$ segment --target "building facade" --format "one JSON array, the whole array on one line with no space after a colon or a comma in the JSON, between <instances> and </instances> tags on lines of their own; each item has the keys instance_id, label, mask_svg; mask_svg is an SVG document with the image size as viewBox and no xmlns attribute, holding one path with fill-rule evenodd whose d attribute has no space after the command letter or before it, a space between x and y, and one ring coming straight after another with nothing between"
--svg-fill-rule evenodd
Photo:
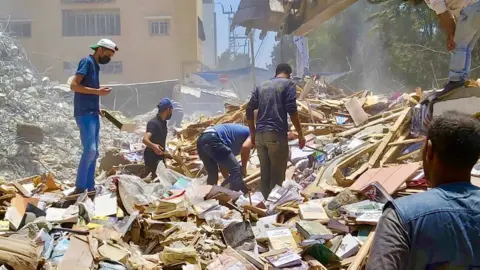
<instances>
[{"instance_id":1,"label":"building facade","mask_svg":"<svg viewBox=\"0 0 480 270\"><path fill-rule=\"evenodd\" d=\"M205 34L206 39L203 45L203 63L207 66L212 69L217 69L217 44L216 21L215 4L213 0L203 0L203 23Z\"/></svg>"},{"instance_id":2,"label":"building facade","mask_svg":"<svg viewBox=\"0 0 480 270\"><path fill-rule=\"evenodd\" d=\"M203 59L203 44L205 37L203 26L203 0L2 0L0 4L0 28L14 36L17 36L29 57L39 72L63 83L74 74L79 60L92 52L89 46L104 37L112 39L120 49L110 64L101 67L101 83L129 83L181 79L185 73L196 71L198 65Z\"/></svg>"}]
</instances>

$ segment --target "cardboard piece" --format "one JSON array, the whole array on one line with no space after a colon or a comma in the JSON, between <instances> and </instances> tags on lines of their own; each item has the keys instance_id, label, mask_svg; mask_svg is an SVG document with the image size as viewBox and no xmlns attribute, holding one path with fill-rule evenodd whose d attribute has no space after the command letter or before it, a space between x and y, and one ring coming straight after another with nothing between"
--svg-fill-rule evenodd
<instances>
[{"instance_id":1,"label":"cardboard piece","mask_svg":"<svg viewBox=\"0 0 480 270\"><path fill-rule=\"evenodd\" d=\"M416 163L411 163L388 168L369 169L356 180L350 188L351 190L360 192L363 188L375 182L377 182L381 184L387 192L388 194L392 195L404 182L408 180L415 175L416 171L420 169L420 165Z\"/></svg>"},{"instance_id":2,"label":"cardboard piece","mask_svg":"<svg viewBox=\"0 0 480 270\"><path fill-rule=\"evenodd\" d=\"M11 207L8 207L5 215L5 219L9 221L15 230L17 230L21 228L24 222L24 216L26 212L28 205L28 204L32 204L33 206L37 206L38 204L39 199L37 198L25 198L18 194L16 194L16 197L11 200Z\"/></svg>"},{"instance_id":3,"label":"cardboard piece","mask_svg":"<svg viewBox=\"0 0 480 270\"><path fill-rule=\"evenodd\" d=\"M129 254L127 250L118 245L110 244L104 244L98 248L98 253L102 256L110 259L114 261L118 261L124 263L126 263Z\"/></svg>"},{"instance_id":4,"label":"cardboard piece","mask_svg":"<svg viewBox=\"0 0 480 270\"><path fill-rule=\"evenodd\" d=\"M58 270L88 270L92 269L93 263L93 257L86 237L74 236L70 239L70 243L67 250L58 267Z\"/></svg>"},{"instance_id":5,"label":"cardboard piece","mask_svg":"<svg viewBox=\"0 0 480 270\"><path fill-rule=\"evenodd\" d=\"M106 194L104 195L95 197L94 199L95 209L95 216L100 217L114 215L117 213L117 198L115 194Z\"/></svg>"}]
</instances>

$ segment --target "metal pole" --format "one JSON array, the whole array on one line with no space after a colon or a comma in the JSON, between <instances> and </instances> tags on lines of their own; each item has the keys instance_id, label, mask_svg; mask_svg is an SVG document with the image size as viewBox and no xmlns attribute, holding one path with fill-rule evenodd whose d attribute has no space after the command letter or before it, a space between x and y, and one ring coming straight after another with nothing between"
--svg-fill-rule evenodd
<instances>
[{"instance_id":1,"label":"metal pole","mask_svg":"<svg viewBox=\"0 0 480 270\"><path fill-rule=\"evenodd\" d=\"M255 56L254 39L254 29L252 29L250 33L250 46L251 56L252 74L252 79L253 85L254 87L256 86L256 82L255 65Z\"/></svg>"},{"instance_id":2,"label":"metal pole","mask_svg":"<svg viewBox=\"0 0 480 270\"><path fill-rule=\"evenodd\" d=\"M280 63L276 63L279 64L284 62L283 51L283 46L284 44L283 39L284 41L283 36L281 36L280 41Z\"/></svg>"}]
</instances>

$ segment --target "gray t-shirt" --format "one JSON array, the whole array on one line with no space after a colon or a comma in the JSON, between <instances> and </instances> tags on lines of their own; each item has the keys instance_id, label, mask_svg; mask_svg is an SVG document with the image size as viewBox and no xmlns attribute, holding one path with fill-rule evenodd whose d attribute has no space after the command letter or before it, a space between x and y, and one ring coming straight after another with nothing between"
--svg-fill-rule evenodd
<instances>
[{"instance_id":1,"label":"gray t-shirt","mask_svg":"<svg viewBox=\"0 0 480 270\"><path fill-rule=\"evenodd\" d=\"M366 267L367 270L401 270L406 269L409 253L410 240L406 230L402 224L395 210L391 207L387 207L384 212L378 224L375 237L372 246Z\"/></svg>"}]
</instances>

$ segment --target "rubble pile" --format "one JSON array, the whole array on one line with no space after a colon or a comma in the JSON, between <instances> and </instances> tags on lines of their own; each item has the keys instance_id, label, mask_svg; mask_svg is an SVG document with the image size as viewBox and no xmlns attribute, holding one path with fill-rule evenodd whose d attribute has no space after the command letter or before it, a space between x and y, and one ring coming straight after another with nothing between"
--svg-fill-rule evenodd
<instances>
[{"instance_id":1,"label":"rubble pile","mask_svg":"<svg viewBox=\"0 0 480 270\"><path fill-rule=\"evenodd\" d=\"M167 143L173 159L159 165L156 179L142 178L142 145L129 137L117 137L106 142L119 149L106 152L99 164L101 173L97 178L96 192L69 196L74 187L70 181L64 181L49 172L15 182L0 182L1 241L7 243L0 250L0 262L15 269L64 269L73 265L83 269L269 269L363 269L384 204L393 198L425 191L428 187L419 163L422 138L410 138L411 106L417 103L415 95L402 95L393 99L363 91L347 96L331 89L324 92L320 86L307 83L298 87L298 108L307 143L301 150L294 133L289 134L290 158L287 179L282 186L275 187L267 198L255 190L260 178L259 161L254 150L249 163L246 182L252 191L246 195L223 187L206 185L205 172L196 152L195 142L201 132L209 126L220 123L244 122L246 104L239 106L226 105L226 114L211 118L202 118L181 130ZM23 129L31 130L29 141L47 141L49 129L42 125L43 137L36 127L25 126L16 133L25 133ZM144 122L154 115L154 111L133 121Z\"/></svg>"},{"instance_id":2,"label":"rubble pile","mask_svg":"<svg viewBox=\"0 0 480 270\"><path fill-rule=\"evenodd\" d=\"M0 32L0 131L2 135L0 139L0 178L12 180L32 175L40 174L48 171L54 173L59 180L70 180L74 178L82 150L77 126L73 117L72 97L64 97L65 93L51 86L48 77L41 78L41 74L37 73L18 41ZM129 141L128 134L118 132L112 124L102 125L101 153L113 145L114 140ZM130 138L137 140L137 136L130 136Z\"/></svg>"},{"instance_id":3,"label":"rubble pile","mask_svg":"<svg viewBox=\"0 0 480 270\"><path fill-rule=\"evenodd\" d=\"M256 190L260 179L259 160L254 150L251 155L245 180L251 191L247 195L224 187L206 185L205 171L196 151L196 141L200 133L209 126L222 123L243 123L246 104L238 106L227 104L225 114L211 118L203 117L179 130L168 141L167 149L173 158L158 166L155 180L144 176L142 164L144 145L139 143L148 120L154 117L156 110L129 121L116 112L110 112L107 117L113 124L102 125L102 152L94 192L72 195L74 176L81 150L71 105L46 79L40 82L19 45L8 37L0 35L0 122L0 173L0 226L0 269L130 269L137 270L176 269L352 269L363 269L385 204L394 198L427 191L428 185L423 175L420 153L424 138L412 135L412 111L424 94L421 90L416 93L390 96L376 95L366 90L347 96L344 91L308 78L298 86L298 110L307 145L301 150L294 131L289 133L290 159L285 182L273 189L267 198ZM119 131L128 129L132 134Z\"/></svg>"}]
</instances>

